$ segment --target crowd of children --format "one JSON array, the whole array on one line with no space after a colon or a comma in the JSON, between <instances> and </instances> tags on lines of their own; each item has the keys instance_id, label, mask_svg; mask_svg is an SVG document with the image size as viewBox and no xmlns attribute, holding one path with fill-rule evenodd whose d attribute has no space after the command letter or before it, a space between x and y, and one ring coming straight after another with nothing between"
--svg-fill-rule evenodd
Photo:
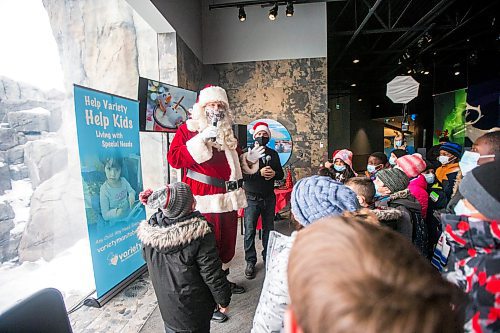
<instances>
[{"instance_id":1,"label":"crowd of children","mask_svg":"<svg viewBox=\"0 0 500 333\"><path fill-rule=\"evenodd\" d=\"M395 149L388 158L383 152L369 155L364 176L360 176L354 171L351 151L344 149L335 152L331 161L326 162L316 175L298 180L292 190L291 213L298 230L288 237L271 230L267 252L266 275L254 318L252 332L462 332L500 332L500 227L498 223L500 219L500 131L486 134L475 141L471 151L464 152L462 145L446 140L431 152L436 160L429 160L418 154L408 154L402 149ZM143 251L158 299L167 332L209 332L212 310L217 304L225 311L230 302L231 291L217 255L213 233L203 216L194 210L195 201L187 185L177 182L156 191L141 192L141 201L159 211L139 226L138 235L144 245Z\"/></svg>"}]
</instances>

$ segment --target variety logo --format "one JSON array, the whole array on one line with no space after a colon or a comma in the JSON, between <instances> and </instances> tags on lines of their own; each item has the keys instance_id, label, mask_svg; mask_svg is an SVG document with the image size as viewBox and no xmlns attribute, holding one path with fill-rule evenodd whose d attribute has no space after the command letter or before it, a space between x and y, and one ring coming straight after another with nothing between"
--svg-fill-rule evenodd
<instances>
[{"instance_id":1,"label":"variety logo","mask_svg":"<svg viewBox=\"0 0 500 333\"><path fill-rule=\"evenodd\" d=\"M123 252L119 254L110 253L107 259L110 265L116 266L119 262L123 262L132 257L141 249L141 243L136 243L135 245L131 246L128 250Z\"/></svg>"}]
</instances>

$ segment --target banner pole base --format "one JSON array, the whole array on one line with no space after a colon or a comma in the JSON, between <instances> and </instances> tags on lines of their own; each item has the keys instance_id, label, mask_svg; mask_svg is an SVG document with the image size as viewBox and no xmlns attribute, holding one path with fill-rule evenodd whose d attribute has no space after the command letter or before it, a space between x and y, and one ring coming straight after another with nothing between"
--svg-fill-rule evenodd
<instances>
[{"instance_id":1,"label":"banner pole base","mask_svg":"<svg viewBox=\"0 0 500 333\"><path fill-rule=\"evenodd\" d=\"M147 265L145 264L142 266L133 273L123 280L113 288L99 298L89 297L86 298L83 303L86 306L100 308L108 302L115 296L147 271Z\"/></svg>"}]
</instances>

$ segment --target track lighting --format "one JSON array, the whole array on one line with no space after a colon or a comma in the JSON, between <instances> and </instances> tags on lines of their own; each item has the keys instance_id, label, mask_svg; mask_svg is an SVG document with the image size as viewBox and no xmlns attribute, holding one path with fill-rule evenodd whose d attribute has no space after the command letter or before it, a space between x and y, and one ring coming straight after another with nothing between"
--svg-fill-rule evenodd
<instances>
[{"instance_id":1,"label":"track lighting","mask_svg":"<svg viewBox=\"0 0 500 333\"><path fill-rule=\"evenodd\" d=\"M410 55L408 51L405 51L405 52L402 56L404 60L408 60L410 57Z\"/></svg>"},{"instance_id":2,"label":"track lighting","mask_svg":"<svg viewBox=\"0 0 500 333\"><path fill-rule=\"evenodd\" d=\"M243 6L242 6L240 7L239 8L239 13L238 17L241 22L244 22L246 19L246 14Z\"/></svg>"},{"instance_id":3,"label":"track lighting","mask_svg":"<svg viewBox=\"0 0 500 333\"><path fill-rule=\"evenodd\" d=\"M269 10L269 16L268 16L270 20L275 20L277 18L278 12L278 6L276 2L273 7Z\"/></svg>"},{"instance_id":4,"label":"track lighting","mask_svg":"<svg viewBox=\"0 0 500 333\"><path fill-rule=\"evenodd\" d=\"M292 4L292 2L288 2L286 8L286 16L289 17L293 16L294 12L293 2Z\"/></svg>"}]
</instances>

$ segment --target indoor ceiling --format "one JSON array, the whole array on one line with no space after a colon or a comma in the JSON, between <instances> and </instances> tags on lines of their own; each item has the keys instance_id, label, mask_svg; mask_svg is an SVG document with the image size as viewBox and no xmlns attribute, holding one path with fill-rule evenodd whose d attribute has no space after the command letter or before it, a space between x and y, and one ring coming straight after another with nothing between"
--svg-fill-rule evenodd
<instances>
[{"instance_id":1,"label":"indoor ceiling","mask_svg":"<svg viewBox=\"0 0 500 333\"><path fill-rule=\"evenodd\" d=\"M329 98L345 94L354 94L371 99L373 103L381 104L385 95L385 85L396 75L413 75L421 84L421 89L431 94L466 87L472 82L498 77L499 73L499 48L500 44L498 14L500 10L500 1L438 0L347 0L343 2L328 2L328 62Z\"/></svg>"}]
</instances>

